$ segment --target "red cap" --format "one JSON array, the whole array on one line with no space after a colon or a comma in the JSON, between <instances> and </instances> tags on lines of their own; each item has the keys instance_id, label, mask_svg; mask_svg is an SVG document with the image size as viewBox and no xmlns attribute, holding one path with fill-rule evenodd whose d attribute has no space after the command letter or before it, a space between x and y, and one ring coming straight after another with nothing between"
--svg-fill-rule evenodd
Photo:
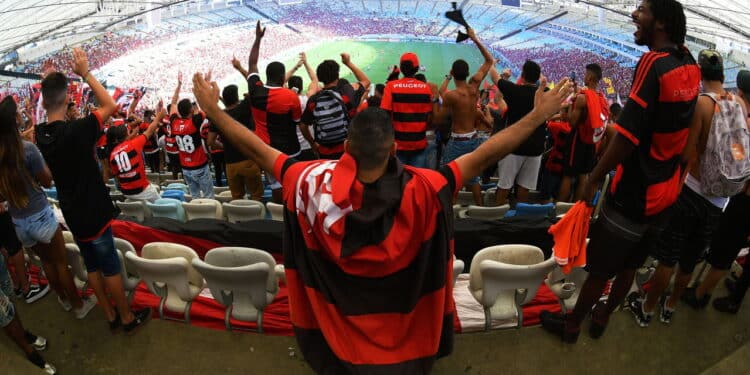
<instances>
[{"instance_id":1,"label":"red cap","mask_svg":"<svg viewBox=\"0 0 750 375\"><path fill-rule=\"evenodd\" d=\"M415 54L411 52L407 52L401 56L400 61L402 63L406 61L410 61L414 68L415 67L419 67L419 60L416 54Z\"/></svg>"}]
</instances>

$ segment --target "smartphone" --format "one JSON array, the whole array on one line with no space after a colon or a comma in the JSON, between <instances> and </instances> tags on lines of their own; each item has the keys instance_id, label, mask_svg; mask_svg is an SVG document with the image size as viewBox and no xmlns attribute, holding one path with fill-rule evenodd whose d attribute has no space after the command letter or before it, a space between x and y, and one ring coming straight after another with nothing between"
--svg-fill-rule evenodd
<instances>
[{"instance_id":1,"label":"smartphone","mask_svg":"<svg viewBox=\"0 0 750 375\"><path fill-rule=\"evenodd\" d=\"M576 75L575 71L572 71L570 75L570 77L571 81L575 83L576 81Z\"/></svg>"}]
</instances>

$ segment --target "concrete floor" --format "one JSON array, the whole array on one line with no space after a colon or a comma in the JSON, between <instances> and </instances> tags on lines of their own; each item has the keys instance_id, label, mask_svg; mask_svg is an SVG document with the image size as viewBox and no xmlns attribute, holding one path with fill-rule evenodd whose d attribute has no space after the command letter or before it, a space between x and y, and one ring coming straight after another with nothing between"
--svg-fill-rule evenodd
<instances>
[{"instance_id":1,"label":"concrete floor","mask_svg":"<svg viewBox=\"0 0 750 375\"><path fill-rule=\"evenodd\" d=\"M656 321L648 329L639 328L628 311L615 313L604 337L595 341L583 333L577 345L564 345L538 327L510 330L457 335L454 354L437 362L434 374L612 374L750 374L750 306L736 316L727 316L709 308L705 311L695 311L681 305L670 327ZM110 335L100 310L96 309L83 321L76 320L72 314L63 312L51 294L33 305L19 304L18 309L26 326L49 340L49 348L42 354L64 374L305 374L312 373L295 350L294 338L259 335L252 333L233 333L190 326L180 323L155 319L134 336ZM38 369L29 364L7 337L0 335L0 374L38 374Z\"/></svg>"}]
</instances>

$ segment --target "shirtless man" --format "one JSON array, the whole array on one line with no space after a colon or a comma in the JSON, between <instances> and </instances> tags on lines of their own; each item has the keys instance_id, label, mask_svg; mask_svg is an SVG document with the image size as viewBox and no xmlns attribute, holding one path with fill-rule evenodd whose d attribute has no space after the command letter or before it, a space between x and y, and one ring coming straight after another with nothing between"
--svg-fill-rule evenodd
<instances>
[{"instance_id":1,"label":"shirtless man","mask_svg":"<svg viewBox=\"0 0 750 375\"><path fill-rule=\"evenodd\" d=\"M467 82L469 75L469 67L467 62L460 59L455 61L452 66L451 76L455 79L455 89L444 93L442 107L436 105L434 113L435 123L439 125L446 116L450 116L452 120L451 129L452 133L443 153L442 164L447 164L465 154L472 152L480 145L482 140L477 134L475 126L477 118L481 114L476 107L480 94L479 90L481 83L485 78L493 64L494 60L490 53L478 39L473 29L468 28L467 33L472 41L477 45L485 60L475 75ZM471 189L476 206L482 204L479 176L474 176L467 186Z\"/></svg>"}]
</instances>

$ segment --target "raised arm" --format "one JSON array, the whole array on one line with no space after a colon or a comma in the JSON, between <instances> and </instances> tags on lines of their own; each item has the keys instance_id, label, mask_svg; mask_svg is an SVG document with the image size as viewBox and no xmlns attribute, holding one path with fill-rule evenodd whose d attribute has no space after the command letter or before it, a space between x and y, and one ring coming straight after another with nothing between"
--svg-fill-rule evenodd
<instances>
[{"instance_id":1,"label":"raised arm","mask_svg":"<svg viewBox=\"0 0 750 375\"><path fill-rule=\"evenodd\" d=\"M239 73L243 75L243 78L247 79L248 74L250 73L245 69L244 68L241 63L237 58L233 56L232 63L233 66Z\"/></svg>"},{"instance_id":2,"label":"raised arm","mask_svg":"<svg viewBox=\"0 0 750 375\"><path fill-rule=\"evenodd\" d=\"M478 38L473 28L468 28L467 31L468 35L477 46L481 53L484 58L484 63L480 67L476 74L472 77L471 82L476 84L480 84L485 78L487 74L494 65L494 59L488 50Z\"/></svg>"},{"instance_id":3,"label":"raised arm","mask_svg":"<svg viewBox=\"0 0 750 375\"><path fill-rule=\"evenodd\" d=\"M177 102L178 104L182 81L182 74L180 71L178 74L178 83L172 98L171 101L170 112L169 114L170 116L174 114L178 113Z\"/></svg>"},{"instance_id":4,"label":"raised arm","mask_svg":"<svg viewBox=\"0 0 750 375\"><path fill-rule=\"evenodd\" d=\"M97 111L103 123L109 119L116 109L116 105L113 99L101 84L90 72L86 53L78 47L73 50L73 72L81 77L90 87L99 105Z\"/></svg>"},{"instance_id":5,"label":"raised arm","mask_svg":"<svg viewBox=\"0 0 750 375\"><path fill-rule=\"evenodd\" d=\"M489 73L493 84L497 84L497 83L501 78L501 76L496 67L494 63L493 64L490 69Z\"/></svg>"},{"instance_id":6,"label":"raised arm","mask_svg":"<svg viewBox=\"0 0 750 375\"><path fill-rule=\"evenodd\" d=\"M260 72L258 68L259 53L261 41L265 33L266 28L261 28L260 21L257 21L256 28L256 37L250 52L249 59L249 74Z\"/></svg>"},{"instance_id":7,"label":"raised arm","mask_svg":"<svg viewBox=\"0 0 750 375\"><path fill-rule=\"evenodd\" d=\"M572 128L576 128L584 119L584 110L586 107L586 95L577 95L569 113L569 122Z\"/></svg>"},{"instance_id":8,"label":"raised arm","mask_svg":"<svg viewBox=\"0 0 750 375\"><path fill-rule=\"evenodd\" d=\"M302 61L308 75L311 81L308 87L307 96L310 97L317 93L320 89L319 82L317 75L315 71L309 64L306 58L306 53L304 52L299 53L300 61Z\"/></svg>"},{"instance_id":9,"label":"raised arm","mask_svg":"<svg viewBox=\"0 0 750 375\"><path fill-rule=\"evenodd\" d=\"M232 140L233 144L241 153L257 163L263 169L267 171L273 171L274 163L281 153L277 150L269 146L264 142L250 130L233 119L225 112L219 108L218 104L219 98L219 89L216 82L210 82L206 81L201 73L196 73L193 78L193 92L197 101L208 117L221 131L226 138Z\"/></svg>"},{"instance_id":10,"label":"raised arm","mask_svg":"<svg viewBox=\"0 0 750 375\"><path fill-rule=\"evenodd\" d=\"M166 116L166 112L163 105L163 101L159 101L157 108L157 113L154 119L147 129L145 130L143 134L147 139L152 137L156 132L159 127L160 127L162 119Z\"/></svg>"},{"instance_id":11,"label":"raised arm","mask_svg":"<svg viewBox=\"0 0 750 375\"><path fill-rule=\"evenodd\" d=\"M534 109L522 119L502 131L497 133L485 142L476 150L459 158L456 162L464 181L468 182L472 177L477 176L484 170L513 151L533 133L538 126L560 110L563 101L570 92L570 86L566 79L557 85L555 89L544 92L547 83L543 81L536 93Z\"/></svg>"},{"instance_id":12,"label":"raised arm","mask_svg":"<svg viewBox=\"0 0 750 375\"><path fill-rule=\"evenodd\" d=\"M354 64L351 60L350 55L346 53L341 54L342 63L350 69L361 86L366 90L370 87L371 82L365 73Z\"/></svg>"},{"instance_id":13,"label":"raised arm","mask_svg":"<svg viewBox=\"0 0 750 375\"><path fill-rule=\"evenodd\" d=\"M447 74L449 75L446 75L438 90L438 95L442 96L448 91L448 87L449 83L452 79L452 74Z\"/></svg>"},{"instance_id":14,"label":"raised arm","mask_svg":"<svg viewBox=\"0 0 750 375\"><path fill-rule=\"evenodd\" d=\"M304 63L300 60L286 73L284 81L286 83L296 72L303 64Z\"/></svg>"}]
</instances>

